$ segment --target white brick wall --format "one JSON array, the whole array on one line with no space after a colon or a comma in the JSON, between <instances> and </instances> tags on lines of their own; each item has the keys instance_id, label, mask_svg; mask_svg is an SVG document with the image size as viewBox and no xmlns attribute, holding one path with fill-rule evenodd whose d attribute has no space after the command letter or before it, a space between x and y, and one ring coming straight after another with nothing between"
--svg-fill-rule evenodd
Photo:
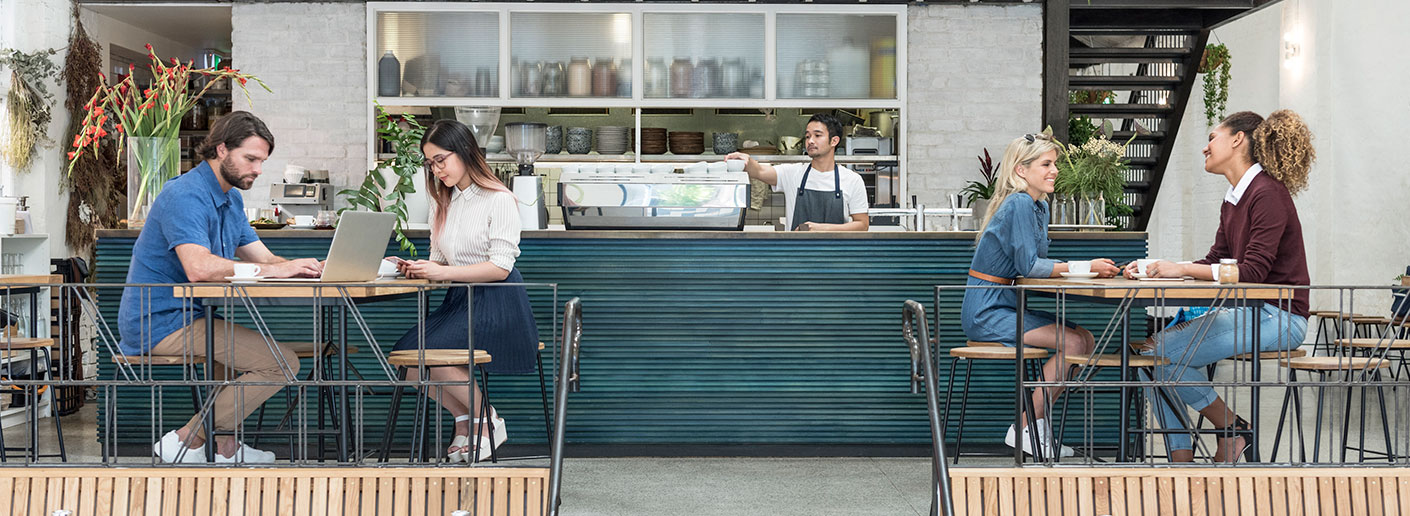
<instances>
[{"instance_id":1,"label":"white brick wall","mask_svg":"<svg viewBox=\"0 0 1410 516\"><path fill-rule=\"evenodd\" d=\"M240 3L232 8L232 56L235 66L264 80L275 93L268 93L251 84L252 107L237 93L236 109L249 109L266 122L276 139L276 148L252 189L244 193L247 206L267 206L270 184L282 181L282 170L290 163L312 169L327 169L336 190L360 183L367 169L368 140L365 5L358 3Z\"/></svg>"},{"instance_id":2,"label":"white brick wall","mask_svg":"<svg viewBox=\"0 0 1410 516\"><path fill-rule=\"evenodd\" d=\"M966 181L980 179L976 158L987 147L997 162L1009 139L1042 129L1042 8L1038 5L934 5L910 6L908 40L907 128L908 192L929 207L945 204L945 193L958 193Z\"/></svg>"}]
</instances>

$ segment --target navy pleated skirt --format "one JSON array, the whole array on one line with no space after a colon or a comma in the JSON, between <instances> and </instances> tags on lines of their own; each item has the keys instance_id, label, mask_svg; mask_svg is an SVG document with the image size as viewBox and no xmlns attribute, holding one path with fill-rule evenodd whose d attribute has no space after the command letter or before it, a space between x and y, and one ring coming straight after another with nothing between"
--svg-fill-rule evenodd
<instances>
[{"instance_id":1,"label":"navy pleated skirt","mask_svg":"<svg viewBox=\"0 0 1410 516\"><path fill-rule=\"evenodd\" d=\"M425 318L425 349L468 349L467 310L473 305L474 348L488 352L493 359L485 368L494 374L520 374L534 372L536 368L535 358L539 337L526 289L522 286L473 286L473 296L468 295L469 287L448 288L442 303ZM418 350L420 325L412 328L397 341L393 350ZM513 269L503 283L522 283L523 279L518 270Z\"/></svg>"}]
</instances>

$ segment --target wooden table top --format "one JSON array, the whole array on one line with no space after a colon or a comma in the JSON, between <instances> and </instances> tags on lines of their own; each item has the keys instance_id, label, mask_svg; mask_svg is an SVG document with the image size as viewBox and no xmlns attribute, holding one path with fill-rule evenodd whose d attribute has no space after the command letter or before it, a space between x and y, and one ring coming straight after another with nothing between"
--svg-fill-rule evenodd
<instances>
[{"instance_id":1,"label":"wooden table top","mask_svg":"<svg viewBox=\"0 0 1410 516\"><path fill-rule=\"evenodd\" d=\"M341 290L346 290L348 296L355 299L416 293L432 283L423 279L395 279L364 282L330 283L325 284L316 281L302 282L269 282L239 283L217 282L174 287L175 297L180 298L237 298L241 297L260 298L342 298Z\"/></svg>"},{"instance_id":2,"label":"wooden table top","mask_svg":"<svg viewBox=\"0 0 1410 516\"><path fill-rule=\"evenodd\" d=\"M1251 283L1238 283L1231 285L1223 285L1210 281L1188 279L1181 281L1144 281L1121 278L1089 279L1042 278L1020 278L1016 284L1031 287L1067 287L1063 288L1043 288L1029 289L1045 292L1106 299L1121 299L1132 297L1139 299L1177 298L1182 299L1210 299L1229 298L1267 300L1288 299L1292 294L1292 289L1286 285ZM1247 289L1237 293L1229 293L1230 288Z\"/></svg>"},{"instance_id":3,"label":"wooden table top","mask_svg":"<svg viewBox=\"0 0 1410 516\"><path fill-rule=\"evenodd\" d=\"M0 286L9 285L25 285L48 284L58 284L62 283L62 276L54 274L45 274L41 275L29 274L4 274L0 276Z\"/></svg>"}]
</instances>

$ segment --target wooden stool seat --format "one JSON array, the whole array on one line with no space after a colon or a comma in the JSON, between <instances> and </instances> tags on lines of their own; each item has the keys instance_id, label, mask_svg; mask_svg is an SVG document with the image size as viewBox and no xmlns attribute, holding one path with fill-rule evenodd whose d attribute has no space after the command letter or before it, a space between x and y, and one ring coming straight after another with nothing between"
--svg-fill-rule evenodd
<instances>
[{"instance_id":1,"label":"wooden stool seat","mask_svg":"<svg viewBox=\"0 0 1410 516\"><path fill-rule=\"evenodd\" d=\"M997 342L977 341L967 341L966 344L967 347L1005 347L1002 343Z\"/></svg>"},{"instance_id":2,"label":"wooden stool seat","mask_svg":"<svg viewBox=\"0 0 1410 516\"><path fill-rule=\"evenodd\" d=\"M1282 366L1297 370L1320 371L1361 370L1390 367L1389 361L1384 359L1361 357L1301 357L1279 361Z\"/></svg>"},{"instance_id":3,"label":"wooden stool seat","mask_svg":"<svg viewBox=\"0 0 1410 516\"><path fill-rule=\"evenodd\" d=\"M1337 318L1343 315L1339 310L1318 310L1311 312L1311 315L1319 317L1333 318ZM1358 317L1363 315L1361 314L1345 314L1346 316L1353 317Z\"/></svg>"},{"instance_id":4,"label":"wooden stool seat","mask_svg":"<svg viewBox=\"0 0 1410 516\"><path fill-rule=\"evenodd\" d=\"M1350 339L1337 339L1333 342L1339 347L1344 347L1360 349L1410 349L1410 339L1393 339L1371 338L1354 338Z\"/></svg>"},{"instance_id":5,"label":"wooden stool seat","mask_svg":"<svg viewBox=\"0 0 1410 516\"><path fill-rule=\"evenodd\" d=\"M1349 313L1333 312L1329 314L1328 313L1328 317L1340 319L1350 319L1360 317L1365 317L1365 314L1353 313Z\"/></svg>"},{"instance_id":6,"label":"wooden stool seat","mask_svg":"<svg viewBox=\"0 0 1410 516\"><path fill-rule=\"evenodd\" d=\"M1391 320L1387 317L1379 316L1352 316L1350 319L1353 324L1361 325L1362 324L1368 324L1381 325L1390 324Z\"/></svg>"},{"instance_id":7,"label":"wooden stool seat","mask_svg":"<svg viewBox=\"0 0 1410 516\"><path fill-rule=\"evenodd\" d=\"M1071 355L1065 355L1064 360L1067 364L1091 367L1120 367L1122 357L1118 354L1075 354ZM1163 357L1140 355L1131 355L1127 357L1128 367L1152 367L1170 364L1169 360Z\"/></svg>"},{"instance_id":8,"label":"wooden stool seat","mask_svg":"<svg viewBox=\"0 0 1410 516\"><path fill-rule=\"evenodd\" d=\"M1264 352L1258 353L1258 360L1282 359L1306 357L1307 351L1300 349L1291 349L1293 350ZM1228 358L1229 360L1244 361L1250 361L1254 358L1254 353L1245 353Z\"/></svg>"},{"instance_id":9,"label":"wooden stool seat","mask_svg":"<svg viewBox=\"0 0 1410 516\"><path fill-rule=\"evenodd\" d=\"M52 347L54 344L54 339L50 338L19 338L21 337L8 338L0 337L0 350L14 350Z\"/></svg>"},{"instance_id":10,"label":"wooden stool seat","mask_svg":"<svg viewBox=\"0 0 1410 516\"><path fill-rule=\"evenodd\" d=\"M469 351L459 349L428 349L426 350L404 350L391 352L388 356L388 363L394 366L403 367L417 367L421 365L424 355L424 366L464 366L470 364ZM479 365L492 362L492 357L488 352L481 350L474 350L474 364Z\"/></svg>"},{"instance_id":11,"label":"wooden stool seat","mask_svg":"<svg viewBox=\"0 0 1410 516\"><path fill-rule=\"evenodd\" d=\"M1017 354L1014 348L1004 346L1000 347L964 347L954 348L949 351L950 357L982 360L1014 360ZM1043 359L1049 356L1049 350L1039 348L1024 347L1023 352L1023 359Z\"/></svg>"},{"instance_id":12,"label":"wooden stool seat","mask_svg":"<svg viewBox=\"0 0 1410 516\"><path fill-rule=\"evenodd\" d=\"M315 358L323 355L336 353L338 346L331 342L320 344L312 342L279 342L280 345L294 352L298 358ZM358 353L359 349L355 346L349 344L346 349L349 355Z\"/></svg>"},{"instance_id":13,"label":"wooden stool seat","mask_svg":"<svg viewBox=\"0 0 1410 516\"><path fill-rule=\"evenodd\" d=\"M134 365L168 366L187 365L204 364L205 360L203 356L187 355L114 355L111 360L115 363Z\"/></svg>"}]
</instances>

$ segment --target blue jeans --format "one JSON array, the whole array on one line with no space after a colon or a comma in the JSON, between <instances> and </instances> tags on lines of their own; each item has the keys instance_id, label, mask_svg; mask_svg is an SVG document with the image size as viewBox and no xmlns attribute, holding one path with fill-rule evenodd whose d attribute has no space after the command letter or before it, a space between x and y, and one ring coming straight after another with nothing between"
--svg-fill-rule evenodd
<instances>
[{"instance_id":1,"label":"blue jeans","mask_svg":"<svg viewBox=\"0 0 1410 516\"><path fill-rule=\"evenodd\" d=\"M1257 347L1259 352L1284 351L1296 348L1301 345L1306 335L1307 319L1270 305L1265 305L1258 309L1246 308L1215 310L1180 327L1162 331L1153 338L1155 348L1150 354L1167 358L1171 364L1155 368L1156 380L1170 382L1209 382L1204 370L1208 365L1240 354L1249 353L1255 313L1258 317L1260 342ZM1164 392L1172 402L1182 403L1197 411L1205 408L1218 397L1211 386L1163 387ZM1163 428L1172 430L1185 428L1170 405L1147 388L1147 396L1155 405L1157 418ZM1165 434L1168 450L1193 450L1190 434Z\"/></svg>"}]
</instances>

